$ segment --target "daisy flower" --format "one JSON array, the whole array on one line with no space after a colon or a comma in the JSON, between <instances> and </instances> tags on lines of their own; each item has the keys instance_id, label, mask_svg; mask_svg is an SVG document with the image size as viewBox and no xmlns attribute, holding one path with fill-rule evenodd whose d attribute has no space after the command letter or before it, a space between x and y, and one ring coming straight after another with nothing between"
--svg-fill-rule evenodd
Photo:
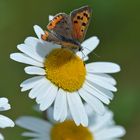
<instances>
[{"instance_id":1,"label":"daisy flower","mask_svg":"<svg viewBox=\"0 0 140 140\"><path fill-rule=\"evenodd\" d=\"M113 114L111 111L107 110L106 110L104 115L102 116L93 114L93 113L94 112L90 113L89 122L90 125L87 127L83 127L82 125L78 126L70 119L67 120L61 123L51 122L51 123L46 120L41 119L33 117L27 117L29 116L19 118L16 122L17 125L30 131L28 133L28 131L23 133L22 136L28 137L32 138L36 140L115 140L125 135L125 129L121 126L116 125L113 119ZM47 119L51 119L53 118L49 118Z\"/></svg>"},{"instance_id":2,"label":"daisy flower","mask_svg":"<svg viewBox=\"0 0 140 140\"><path fill-rule=\"evenodd\" d=\"M36 99L36 101L40 106L40 110L44 111L54 104L54 116L55 120L59 121L64 121L67 116L67 112L69 109L75 122L78 125L83 124L81 125L88 126L88 118L86 112L84 108L84 102L88 103L96 113L103 115L105 110L103 103L108 105L113 98L113 92L117 91L116 85L116 81L113 77L107 74L115 73L120 71L120 66L114 63L110 62L94 62L86 64L83 62L88 59L88 55L96 48L99 43L99 39L96 37L92 37L86 40L82 44L83 48L82 52L73 53L71 50L65 48L61 48L61 46L41 40L41 35L45 33L39 26L35 25L34 28L36 34L38 38L32 37L27 37L24 42L24 43L17 46L17 49L21 51L20 53L14 53L10 55L10 58L18 62L27 64L32 65L25 67L25 73L35 76L26 80L20 85L21 91L25 91L30 90L29 95L30 99Z\"/></svg>"},{"instance_id":3,"label":"daisy flower","mask_svg":"<svg viewBox=\"0 0 140 140\"><path fill-rule=\"evenodd\" d=\"M0 116L0 128L13 127L14 127L14 122L12 120L5 116L1 115ZM0 111L5 111L10 109L11 107L9 103L8 104L8 99L3 97L1 98L0 99ZM4 138L2 134L0 134L0 140L4 140Z\"/></svg>"}]
</instances>

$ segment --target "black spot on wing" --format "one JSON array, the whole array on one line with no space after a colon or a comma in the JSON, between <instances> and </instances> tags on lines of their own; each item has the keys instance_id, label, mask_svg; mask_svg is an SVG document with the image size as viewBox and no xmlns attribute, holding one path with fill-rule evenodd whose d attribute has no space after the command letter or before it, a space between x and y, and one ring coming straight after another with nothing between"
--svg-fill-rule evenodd
<instances>
[{"instance_id":1,"label":"black spot on wing","mask_svg":"<svg viewBox=\"0 0 140 140\"><path fill-rule=\"evenodd\" d=\"M85 24L83 21L82 26L86 26L86 22Z\"/></svg>"},{"instance_id":2,"label":"black spot on wing","mask_svg":"<svg viewBox=\"0 0 140 140\"><path fill-rule=\"evenodd\" d=\"M76 21L75 19L74 23L78 23L77 19Z\"/></svg>"},{"instance_id":3,"label":"black spot on wing","mask_svg":"<svg viewBox=\"0 0 140 140\"><path fill-rule=\"evenodd\" d=\"M79 16L77 16L77 19L81 19L81 17Z\"/></svg>"},{"instance_id":4,"label":"black spot on wing","mask_svg":"<svg viewBox=\"0 0 140 140\"><path fill-rule=\"evenodd\" d=\"M88 14L87 13L83 13L83 16L88 17Z\"/></svg>"}]
</instances>

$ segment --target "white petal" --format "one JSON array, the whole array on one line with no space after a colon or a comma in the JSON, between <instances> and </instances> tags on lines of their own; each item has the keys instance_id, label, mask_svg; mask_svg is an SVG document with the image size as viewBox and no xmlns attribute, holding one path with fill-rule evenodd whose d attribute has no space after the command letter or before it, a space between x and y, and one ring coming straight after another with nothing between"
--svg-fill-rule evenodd
<instances>
[{"instance_id":1,"label":"white petal","mask_svg":"<svg viewBox=\"0 0 140 140\"><path fill-rule=\"evenodd\" d=\"M22 117L18 119L17 118L16 123L17 125L24 128L34 132L41 133L39 134L47 133L48 131L48 134L51 128L51 124L46 121L45 120L33 117Z\"/></svg>"},{"instance_id":2,"label":"white petal","mask_svg":"<svg viewBox=\"0 0 140 140\"><path fill-rule=\"evenodd\" d=\"M29 85L27 84L31 84L38 81L39 80L40 80L44 79L44 76L37 76L30 78L24 81L20 84L20 87L23 87Z\"/></svg>"},{"instance_id":3,"label":"white petal","mask_svg":"<svg viewBox=\"0 0 140 140\"><path fill-rule=\"evenodd\" d=\"M94 83L106 89L116 92L117 90L118 89L111 84L105 81L101 80L101 78L95 77L94 75L94 77L90 75L87 74L86 77L86 79L92 83Z\"/></svg>"},{"instance_id":4,"label":"white petal","mask_svg":"<svg viewBox=\"0 0 140 140\"><path fill-rule=\"evenodd\" d=\"M84 108L83 104L79 95L77 94L79 93L74 92L76 93L67 93L68 102L71 113L74 120L77 125L83 124L81 125L86 126L88 125L88 118Z\"/></svg>"},{"instance_id":5,"label":"white petal","mask_svg":"<svg viewBox=\"0 0 140 140\"><path fill-rule=\"evenodd\" d=\"M41 100L40 106L40 110L43 111L47 109L47 108L51 106L55 99L57 94L58 87L54 86L56 85L51 84L50 87L49 93L47 93L43 100Z\"/></svg>"},{"instance_id":6,"label":"white petal","mask_svg":"<svg viewBox=\"0 0 140 140\"><path fill-rule=\"evenodd\" d=\"M37 133L33 132L35 133L31 132L26 132L22 133L22 136L27 137L37 137L37 138L41 137L41 134Z\"/></svg>"},{"instance_id":7,"label":"white petal","mask_svg":"<svg viewBox=\"0 0 140 140\"><path fill-rule=\"evenodd\" d=\"M49 16L49 21L53 20L54 16L50 15Z\"/></svg>"},{"instance_id":8,"label":"white petal","mask_svg":"<svg viewBox=\"0 0 140 140\"><path fill-rule=\"evenodd\" d=\"M56 119L55 121L53 115L54 107L52 106L50 107L45 111L47 116L48 121L53 124L57 123Z\"/></svg>"},{"instance_id":9,"label":"white petal","mask_svg":"<svg viewBox=\"0 0 140 140\"><path fill-rule=\"evenodd\" d=\"M44 84L45 85L41 85L43 86L38 90L39 93L37 97L36 95L36 101L39 105L42 101L42 99L43 101L45 96L46 98L46 95L50 92L52 83L48 80L46 80Z\"/></svg>"},{"instance_id":10,"label":"white petal","mask_svg":"<svg viewBox=\"0 0 140 140\"><path fill-rule=\"evenodd\" d=\"M114 78L107 74L97 74L93 73L95 74L92 73L88 73L89 76L90 74L91 78L92 76L94 80L94 77L100 79L102 81L107 82L113 85L116 85L116 80Z\"/></svg>"},{"instance_id":11,"label":"white petal","mask_svg":"<svg viewBox=\"0 0 140 140\"><path fill-rule=\"evenodd\" d=\"M120 71L120 66L117 64L110 62L96 62L92 63L86 64L86 68L88 72L93 73L115 73Z\"/></svg>"},{"instance_id":12,"label":"white petal","mask_svg":"<svg viewBox=\"0 0 140 140\"><path fill-rule=\"evenodd\" d=\"M40 67L44 67L45 66L41 63L31 58L24 54L20 53L14 53L10 55L10 58L18 62L32 65Z\"/></svg>"},{"instance_id":13,"label":"white petal","mask_svg":"<svg viewBox=\"0 0 140 140\"><path fill-rule=\"evenodd\" d=\"M16 47L20 50L20 51L24 53L30 57L42 63L44 62L44 58L40 57L35 51L34 52L32 48L24 44L21 44Z\"/></svg>"},{"instance_id":14,"label":"white petal","mask_svg":"<svg viewBox=\"0 0 140 140\"><path fill-rule=\"evenodd\" d=\"M36 34L39 39L41 39L41 35L45 33L44 32L40 26L36 25L33 26L35 27L33 27Z\"/></svg>"},{"instance_id":15,"label":"white petal","mask_svg":"<svg viewBox=\"0 0 140 140\"><path fill-rule=\"evenodd\" d=\"M64 107L66 100L67 100L65 91L62 90L62 89L58 89L60 90L58 91L54 105L54 118L56 121L60 120L61 115L63 112L63 108L66 108Z\"/></svg>"},{"instance_id":16,"label":"white petal","mask_svg":"<svg viewBox=\"0 0 140 140\"><path fill-rule=\"evenodd\" d=\"M93 51L98 45L99 43L99 39L96 37L94 36L86 40L81 44L83 47L83 52L86 56L87 55Z\"/></svg>"},{"instance_id":17,"label":"white petal","mask_svg":"<svg viewBox=\"0 0 140 140\"><path fill-rule=\"evenodd\" d=\"M113 127L106 128L102 130L99 131L95 136L96 139L106 140L111 139L119 138L125 135L125 129L123 127L119 126L111 126Z\"/></svg>"},{"instance_id":18,"label":"white petal","mask_svg":"<svg viewBox=\"0 0 140 140\"><path fill-rule=\"evenodd\" d=\"M60 117L60 122L63 122L67 117L68 113L68 109L67 96L65 96L66 100L65 98L64 103L63 110Z\"/></svg>"},{"instance_id":19,"label":"white petal","mask_svg":"<svg viewBox=\"0 0 140 140\"><path fill-rule=\"evenodd\" d=\"M9 118L2 115L0 115L0 128L13 127L14 127L14 122L10 119Z\"/></svg>"},{"instance_id":20,"label":"white petal","mask_svg":"<svg viewBox=\"0 0 140 140\"><path fill-rule=\"evenodd\" d=\"M78 92L76 97L78 98L74 99L76 100L74 101L78 103L79 113L79 114L81 118L81 124L85 127L89 126L88 125L88 117L85 110L83 103L80 96L78 94Z\"/></svg>"},{"instance_id":21,"label":"white petal","mask_svg":"<svg viewBox=\"0 0 140 140\"><path fill-rule=\"evenodd\" d=\"M39 85L37 85L33 88L32 89L29 93L29 97L32 99L33 99L42 94L42 92L45 92L46 88L46 83L48 83L48 80L47 79L43 79L40 83L37 84Z\"/></svg>"},{"instance_id":22,"label":"white petal","mask_svg":"<svg viewBox=\"0 0 140 140\"><path fill-rule=\"evenodd\" d=\"M108 104L110 103L110 100L106 97L98 92L92 87L91 86L88 82L84 82L86 83L83 85L83 87L85 90L85 91L89 92L86 94L90 94L89 93L103 102L103 103Z\"/></svg>"},{"instance_id":23,"label":"white petal","mask_svg":"<svg viewBox=\"0 0 140 140\"><path fill-rule=\"evenodd\" d=\"M45 75L46 73L44 69L42 68L37 67L33 66L29 66L24 69L27 74L36 75Z\"/></svg>"},{"instance_id":24,"label":"white petal","mask_svg":"<svg viewBox=\"0 0 140 140\"><path fill-rule=\"evenodd\" d=\"M62 110L63 108L63 110L61 114L59 122L60 120L60 122L64 122L64 120L68 119L72 119L68 117L70 116L67 117L68 114L69 116L68 111L68 109L67 98L64 103ZM53 115L54 110L54 106L49 107L46 111L47 117L47 118L49 121L50 122L53 124L59 123L58 122L58 121L54 120L54 113Z\"/></svg>"},{"instance_id":25,"label":"white petal","mask_svg":"<svg viewBox=\"0 0 140 140\"><path fill-rule=\"evenodd\" d=\"M32 137L34 138L29 140L44 140L45 139L50 140L50 133L49 132L45 133L45 132L41 134L36 132L26 132L22 133L22 136L27 137Z\"/></svg>"},{"instance_id":26,"label":"white petal","mask_svg":"<svg viewBox=\"0 0 140 140\"><path fill-rule=\"evenodd\" d=\"M49 44L45 42L34 37L27 37L24 42L25 42L26 45L31 48L33 52L37 54L38 56L43 58L44 60L46 56L51 52L53 48L52 47L51 48Z\"/></svg>"},{"instance_id":27,"label":"white petal","mask_svg":"<svg viewBox=\"0 0 140 140\"><path fill-rule=\"evenodd\" d=\"M9 103L8 104L8 99L4 97L0 98L0 111L2 111L9 110L11 107Z\"/></svg>"},{"instance_id":28,"label":"white petal","mask_svg":"<svg viewBox=\"0 0 140 140\"><path fill-rule=\"evenodd\" d=\"M32 37L27 37L24 42L25 44L33 50L33 52L37 54L41 57L45 59L48 54L54 49L56 48L60 48L60 46L58 45L52 44L52 43L37 39L38 38Z\"/></svg>"},{"instance_id":29,"label":"white petal","mask_svg":"<svg viewBox=\"0 0 140 140\"><path fill-rule=\"evenodd\" d=\"M0 140L4 140L4 138L2 134L0 132Z\"/></svg>"},{"instance_id":30,"label":"white petal","mask_svg":"<svg viewBox=\"0 0 140 140\"><path fill-rule=\"evenodd\" d=\"M102 116L100 116L96 115L95 118L96 116L94 125L91 126L90 129L92 132L96 133L96 132L101 130L105 128L106 126L107 128L109 124L113 119L113 113L110 111L106 110L104 115Z\"/></svg>"},{"instance_id":31,"label":"white petal","mask_svg":"<svg viewBox=\"0 0 140 140\"><path fill-rule=\"evenodd\" d=\"M67 96L69 108L71 113L72 117L74 120L76 124L76 125L80 125L80 121L81 123L79 113L76 107L77 102L76 104L73 103L75 99L72 98L74 98L74 94L78 94L76 93L74 93L70 94L72 93L67 93Z\"/></svg>"},{"instance_id":32,"label":"white petal","mask_svg":"<svg viewBox=\"0 0 140 140\"><path fill-rule=\"evenodd\" d=\"M21 91L25 91L30 89L34 87L40 83L41 81L47 79L43 76L37 76L30 78L24 81L20 84L20 87L22 87Z\"/></svg>"},{"instance_id":33,"label":"white petal","mask_svg":"<svg viewBox=\"0 0 140 140\"><path fill-rule=\"evenodd\" d=\"M111 100L113 99L114 95L112 92L104 88L103 88L100 86L94 83L88 82L92 87L94 89L102 95Z\"/></svg>"},{"instance_id":34,"label":"white petal","mask_svg":"<svg viewBox=\"0 0 140 140\"><path fill-rule=\"evenodd\" d=\"M88 104L91 106L94 111L101 115L103 115L105 113L105 109L104 106L101 101L92 95L88 94L87 93L84 89L83 89L79 90L80 97L81 96L87 103Z\"/></svg>"},{"instance_id":35,"label":"white petal","mask_svg":"<svg viewBox=\"0 0 140 140\"><path fill-rule=\"evenodd\" d=\"M89 118L91 115L93 119L93 113L94 113L92 108L90 108L92 107L88 105L90 104L84 103L84 105L86 112ZM96 113L96 112L95 111L95 113ZM90 122L90 121L89 120L89 122ZM89 123L89 125L90 125L90 124Z\"/></svg>"}]
</instances>

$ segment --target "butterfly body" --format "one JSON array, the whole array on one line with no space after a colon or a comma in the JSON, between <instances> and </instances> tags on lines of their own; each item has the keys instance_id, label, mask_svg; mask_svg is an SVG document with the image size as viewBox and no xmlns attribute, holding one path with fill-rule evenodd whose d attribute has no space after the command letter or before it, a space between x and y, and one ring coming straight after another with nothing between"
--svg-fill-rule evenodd
<instances>
[{"instance_id":1,"label":"butterfly body","mask_svg":"<svg viewBox=\"0 0 140 140\"><path fill-rule=\"evenodd\" d=\"M70 15L68 15L64 13L60 13L55 16L54 17L47 26L47 28L50 32L47 31L46 30L44 35L42 35L42 39L46 41L55 43L60 45L63 47L65 47L75 51L80 50L82 49L81 43L83 40L88 27L92 11L88 6L84 6L71 12Z\"/></svg>"}]
</instances>

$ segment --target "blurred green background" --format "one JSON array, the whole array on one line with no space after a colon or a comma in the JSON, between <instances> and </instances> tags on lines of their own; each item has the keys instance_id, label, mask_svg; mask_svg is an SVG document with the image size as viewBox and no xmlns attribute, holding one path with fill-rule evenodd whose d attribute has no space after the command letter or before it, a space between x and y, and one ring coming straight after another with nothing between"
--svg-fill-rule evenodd
<instances>
[{"instance_id":1,"label":"blurred green background","mask_svg":"<svg viewBox=\"0 0 140 140\"><path fill-rule=\"evenodd\" d=\"M139 64L140 56L140 11L140 1L138 0L78 0L74 1L62 0L19 0L0 0L0 69L0 96L4 96L9 98L12 106L12 109L4 114L14 119L22 115L34 115L39 116L39 114L33 111L32 107L35 103L34 101L30 100L25 92L23 93L20 92L19 84L28 77L24 72L23 69L25 65L14 62L9 59L9 54L13 52L17 51L16 46L24 41L27 36L34 36L33 25L37 24L45 29L48 22L48 15L51 14L53 15L60 12L64 12L68 13L72 10L79 7L84 5L88 5L93 8L93 15L92 19L86 38L95 35L99 37L101 42L99 46L94 52L100 56L99 58L92 53L89 60L100 61L112 61L117 63L121 65L122 70L120 73L113 75L117 78L118 84L118 90L113 101L110 105L110 108L114 111L115 115L115 119L118 124L124 125L127 131L126 136L122 139L127 140L140 140L140 84L140 78L139 74L140 70L140 62ZM4 133L6 140L20 140L25 139L20 136L21 131L23 130L16 127L14 129L8 128L4 130L0 130Z\"/></svg>"}]
</instances>

